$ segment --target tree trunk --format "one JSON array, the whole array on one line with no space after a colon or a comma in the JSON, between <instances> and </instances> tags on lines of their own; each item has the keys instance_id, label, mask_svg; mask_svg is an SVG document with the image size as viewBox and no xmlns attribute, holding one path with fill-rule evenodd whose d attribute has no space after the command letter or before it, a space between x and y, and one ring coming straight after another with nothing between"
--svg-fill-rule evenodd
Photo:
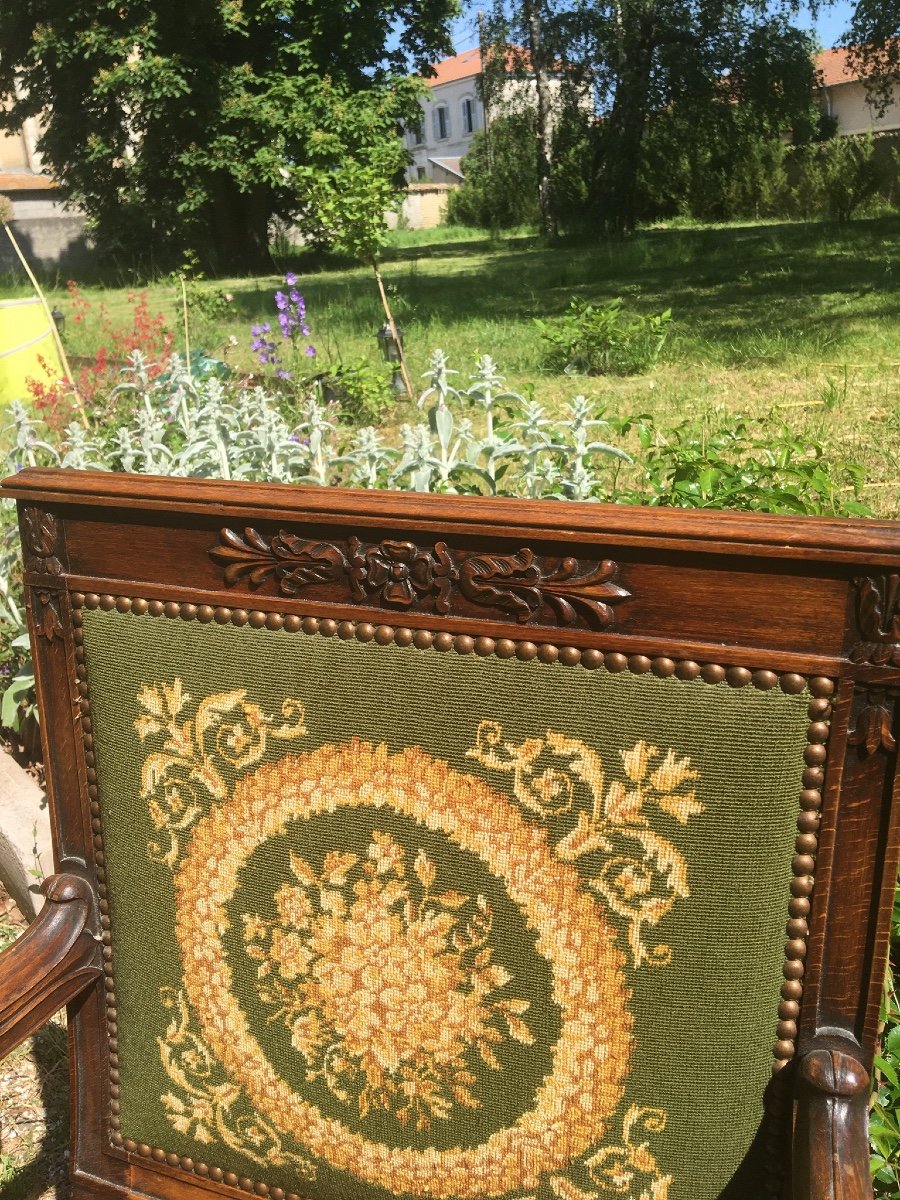
<instances>
[{"instance_id":1,"label":"tree trunk","mask_svg":"<svg viewBox=\"0 0 900 1200\"><path fill-rule=\"evenodd\" d=\"M220 178L210 186L211 198L209 208L209 235L201 251L201 259L219 274L244 274L267 272L273 268L269 250L268 225L272 212L272 198L268 188L259 188L249 192L241 192L230 178Z\"/></svg>"},{"instance_id":2,"label":"tree trunk","mask_svg":"<svg viewBox=\"0 0 900 1200\"><path fill-rule=\"evenodd\" d=\"M541 235L553 239L557 232L552 206L550 183L550 167L552 155L553 118L548 76L548 67L542 34L539 0L524 0L524 11L527 28L532 70L535 82L537 105L537 180Z\"/></svg>"},{"instance_id":3,"label":"tree trunk","mask_svg":"<svg viewBox=\"0 0 900 1200\"><path fill-rule=\"evenodd\" d=\"M654 44L652 24L645 20L633 36L625 35L615 98L608 126L600 192L600 222L605 232L621 235L631 233L635 227L637 215L637 189L641 150L648 114L648 101Z\"/></svg>"}]
</instances>

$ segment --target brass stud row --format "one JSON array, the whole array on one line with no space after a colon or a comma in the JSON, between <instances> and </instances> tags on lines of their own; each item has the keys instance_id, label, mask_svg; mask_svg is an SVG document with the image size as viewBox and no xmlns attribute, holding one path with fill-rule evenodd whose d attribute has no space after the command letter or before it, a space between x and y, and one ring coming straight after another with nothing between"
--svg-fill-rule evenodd
<instances>
[{"instance_id":1,"label":"brass stud row","mask_svg":"<svg viewBox=\"0 0 900 1200\"><path fill-rule=\"evenodd\" d=\"M80 606L73 595L73 639L75 646L76 676L80 710L83 750L88 786L89 809L101 928L103 981L106 1011L108 1063L108 1120L111 1142L120 1147L123 1141L120 1129L120 1088L117 1011L113 973L109 908L102 831L101 812L98 793L92 722L85 661L83 629Z\"/></svg>"},{"instance_id":2,"label":"brass stud row","mask_svg":"<svg viewBox=\"0 0 900 1200\"><path fill-rule=\"evenodd\" d=\"M688 660L611 652L523 640L441 632L362 621L341 620L173 601L150 600L94 593L72 593L73 607L185 620L295 632L387 645L392 644L475 656L557 663L594 670L602 667L611 672L651 673L660 678L676 677L687 682L698 678L712 684L725 683L734 688L752 686L762 691L778 687L787 694L798 694L808 686L813 697L830 695L831 679L811 678L792 672L783 673ZM819 743L827 739L827 725L821 739L811 737L807 761L811 766L825 759Z\"/></svg>"},{"instance_id":3,"label":"brass stud row","mask_svg":"<svg viewBox=\"0 0 900 1200\"><path fill-rule=\"evenodd\" d=\"M127 1152L150 1160L157 1163L184 1170L233 1188L260 1196L271 1197L271 1200L301 1200L298 1195L237 1174L192 1158L168 1152L161 1148L138 1142L130 1138L122 1138L116 1143Z\"/></svg>"},{"instance_id":4,"label":"brass stud row","mask_svg":"<svg viewBox=\"0 0 900 1200\"><path fill-rule=\"evenodd\" d=\"M823 769L827 754L825 746L829 738L834 682L829 679L814 679L810 685L811 698L808 709L807 747L804 756L806 764L800 793L794 856L792 864L791 898L786 926L785 960L776 1034L777 1039L773 1048L775 1073L783 1069L794 1055L802 994L811 904L822 802Z\"/></svg>"}]
</instances>

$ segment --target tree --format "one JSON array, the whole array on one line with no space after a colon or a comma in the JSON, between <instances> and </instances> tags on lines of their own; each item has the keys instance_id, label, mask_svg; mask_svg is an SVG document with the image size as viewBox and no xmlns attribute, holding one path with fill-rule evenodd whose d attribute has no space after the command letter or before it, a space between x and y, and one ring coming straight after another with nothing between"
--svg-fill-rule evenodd
<instances>
[{"instance_id":1,"label":"tree","mask_svg":"<svg viewBox=\"0 0 900 1200\"><path fill-rule=\"evenodd\" d=\"M511 121L517 133L530 125L539 224L542 235L549 238L556 237L557 227L551 193L554 127L554 108L551 92L553 66L543 35L542 0L524 0L511 17L505 13L503 0L496 0L489 21L479 12L479 27L482 61L481 89L487 124ZM492 157L490 128L488 128L487 159L490 167Z\"/></svg>"},{"instance_id":2,"label":"tree","mask_svg":"<svg viewBox=\"0 0 900 1200\"><path fill-rule=\"evenodd\" d=\"M648 117L642 143L638 216L651 218L680 212L707 219L729 219L739 216L771 216L788 211L790 190L787 166L794 149L820 136L821 116L812 96L812 46L808 37L779 21L770 21L761 27L751 28L734 48L730 73L719 77L717 88L686 89L672 104Z\"/></svg>"},{"instance_id":3,"label":"tree","mask_svg":"<svg viewBox=\"0 0 900 1200\"><path fill-rule=\"evenodd\" d=\"M206 264L223 269L253 269L268 261L268 222L275 215L290 221L305 203L294 190L297 168L322 161L329 150L328 169L340 171L351 161L364 166L383 161L400 121L415 112L416 88L406 76L449 48L447 25L457 0L318 0L313 6L296 0L83 0L18 0L0 6L0 102L0 127L15 128L26 116L42 114L46 128L39 147L52 171L91 218L101 247L109 252L162 256L193 248ZM344 129L323 120L333 99L350 119ZM362 144L356 133L364 112L368 140Z\"/></svg>"},{"instance_id":4,"label":"tree","mask_svg":"<svg viewBox=\"0 0 900 1200\"><path fill-rule=\"evenodd\" d=\"M599 222L608 232L630 233L637 217L638 182L644 138L653 115L676 110L693 122L697 140L728 123L728 107L739 107L744 132L780 136L799 124L808 124L815 78L812 40L760 4L753 21L752 7L732 0L653 0L648 6L637 0L624 0L615 13L601 11L596 22L598 54L607 66L598 76L598 84L606 105L596 186Z\"/></svg>"},{"instance_id":5,"label":"tree","mask_svg":"<svg viewBox=\"0 0 900 1200\"><path fill-rule=\"evenodd\" d=\"M465 177L464 182L449 193L446 219L452 223L499 230L538 223L539 215L537 189L522 186L523 168L533 163L536 137L534 114L526 111L498 117L491 123L490 130L476 133L462 164Z\"/></svg>"},{"instance_id":6,"label":"tree","mask_svg":"<svg viewBox=\"0 0 900 1200\"><path fill-rule=\"evenodd\" d=\"M389 93L382 95L380 109L373 94L361 105L358 95L329 86L322 90L313 109L318 137L308 145L308 161L289 168L292 190L299 204L296 220L303 233L311 240L355 257L373 270L385 316L400 357L400 367L407 395L414 395L402 347L380 269L380 255L387 237L385 214L398 201L398 187L402 182L408 155L399 136L382 137L397 102ZM401 85L412 92L413 104L419 88L414 80L404 80Z\"/></svg>"},{"instance_id":7,"label":"tree","mask_svg":"<svg viewBox=\"0 0 900 1200\"><path fill-rule=\"evenodd\" d=\"M592 197L596 223L608 233L628 233L636 223L645 134L656 115L677 110L704 125L709 111L727 104L744 106L758 126L785 129L807 120L814 82L811 41L764 0L571 0L530 0L530 24L539 20L545 60L553 63L563 94L592 93L596 118ZM507 38L528 37L521 15L507 14Z\"/></svg>"}]
</instances>

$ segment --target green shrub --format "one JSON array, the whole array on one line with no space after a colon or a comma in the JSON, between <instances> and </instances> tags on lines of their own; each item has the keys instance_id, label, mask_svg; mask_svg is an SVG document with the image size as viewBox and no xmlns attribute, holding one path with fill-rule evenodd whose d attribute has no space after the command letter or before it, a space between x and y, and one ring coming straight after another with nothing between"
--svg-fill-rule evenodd
<instances>
[{"instance_id":1,"label":"green shrub","mask_svg":"<svg viewBox=\"0 0 900 1200\"><path fill-rule=\"evenodd\" d=\"M697 420L685 421L664 434L648 417L634 419L643 452L639 460L644 475L637 500L660 506L826 515L872 515L857 498L865 474L861 466L833 459L822 442L797 437L774 410L764 418L747 418L712 409Z\"/></svg>"},{"instance_id":2,"label":"green shrub","mask_svg":"<svg viewBox=\"0 0 900 1200\"><path fill-rule=\"evenodd\" d=\"M900 885L895 889L891 936L891 961L882 998L881 1022L883 1029L880 1054L876 1054L874 1066L874 1082L869 1131L872 1154L871 1161L874 1195L885 1200L892 1200L900 1194L900 1000L896 987L897 952L900 947Z\"/></svg>"},{"instance_id":3,"label":"green shrub","mask_svg":"<svg viewBox=\"0 0 900 1200\"><path fill-rule=\"evenodd\" d=\"M545 364L551 369L568 373L630 375L645 372L656 362L669 331L671 308L654 315L629 314L624 311L622 299L617 298L599 306L575 299L562 319L553 323L534 319L546 345Z\"/></svg>"},{"instance_id":4,"label":"green shrub","mask_svg":"<svg viewBox=\"0 0 900 1200\"><path fill-rule=\"evenodd\" d=\"M797 201L801 214L807 216L821 215L840 221L847 221L878 194L887 183L887 167L876 154L874 138L871 133L863 137L840 136L796 150L798 168Z\"/></svg>"},{"instance_id":5,"label":"green shrub","mask_svg":"<svg viewBox=\"0 0 900 1200\"><path fill-rule=\"evenodd\" d=\"M446 217L447 223L494 229L507 229L536 223L538 218L535 146L535 119L532 111L498 118L492 121L488 131L475 133L469 152L462 161L465 182L449 193Z\"/></svg>"}]
</instances>

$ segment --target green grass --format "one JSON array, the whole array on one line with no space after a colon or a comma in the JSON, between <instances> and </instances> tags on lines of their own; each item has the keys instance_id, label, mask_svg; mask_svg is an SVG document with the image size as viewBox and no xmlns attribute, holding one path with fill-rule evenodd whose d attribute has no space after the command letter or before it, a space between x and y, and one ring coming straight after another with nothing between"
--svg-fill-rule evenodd
<instances>
[{"instance_id":1,"label":"green grass","mask_svg":"<svg viewBox=\"0 0 900 1200\"><path fill-rule=\"evenodd\" d=\"M900 217L887 217L838 225L786 222L649 228L627 242L543 244L526 230L499 238L474 230L397 231L388 249L384 271L398 320L405 330L411 374L420 376L435 346L449 353L464 383L476 354L490 352L515 388L534 382L538 398L552 407L580 390L615 413L648 412L665 427L714 407L750 415L768 413L775 405L797 434L823 438L843 457L865 462L869 475L864 497L878 515L900 516ZM602 302L616 296L643 313L673 309L673 330L659 363L648 375L617 379L561 376L544 370L541 338L531 319L560 317L573 297ZM377 354L374 333L384 319L370 272L334 257L301 252L283 264L299 273L314 339L323 363ZM275 317L272 297L279 275L203 284L233 293L230 318L213 322L196 315L191 324L191 342L250 369L249 325ZM179 345L183 341L176 289L170 281L149 285L151 308L164 310ZM93 303L104 302L114 321L124 321L128 311L127 287L91 287L84 292ZM70 325L67 340L73 354L92 354L97 345L97 324L74 328ZM63 280L50 287L51 301L68 310ZM237 348L226 348L229 334L239 339Z\"/></svg>"}]
</instances>

